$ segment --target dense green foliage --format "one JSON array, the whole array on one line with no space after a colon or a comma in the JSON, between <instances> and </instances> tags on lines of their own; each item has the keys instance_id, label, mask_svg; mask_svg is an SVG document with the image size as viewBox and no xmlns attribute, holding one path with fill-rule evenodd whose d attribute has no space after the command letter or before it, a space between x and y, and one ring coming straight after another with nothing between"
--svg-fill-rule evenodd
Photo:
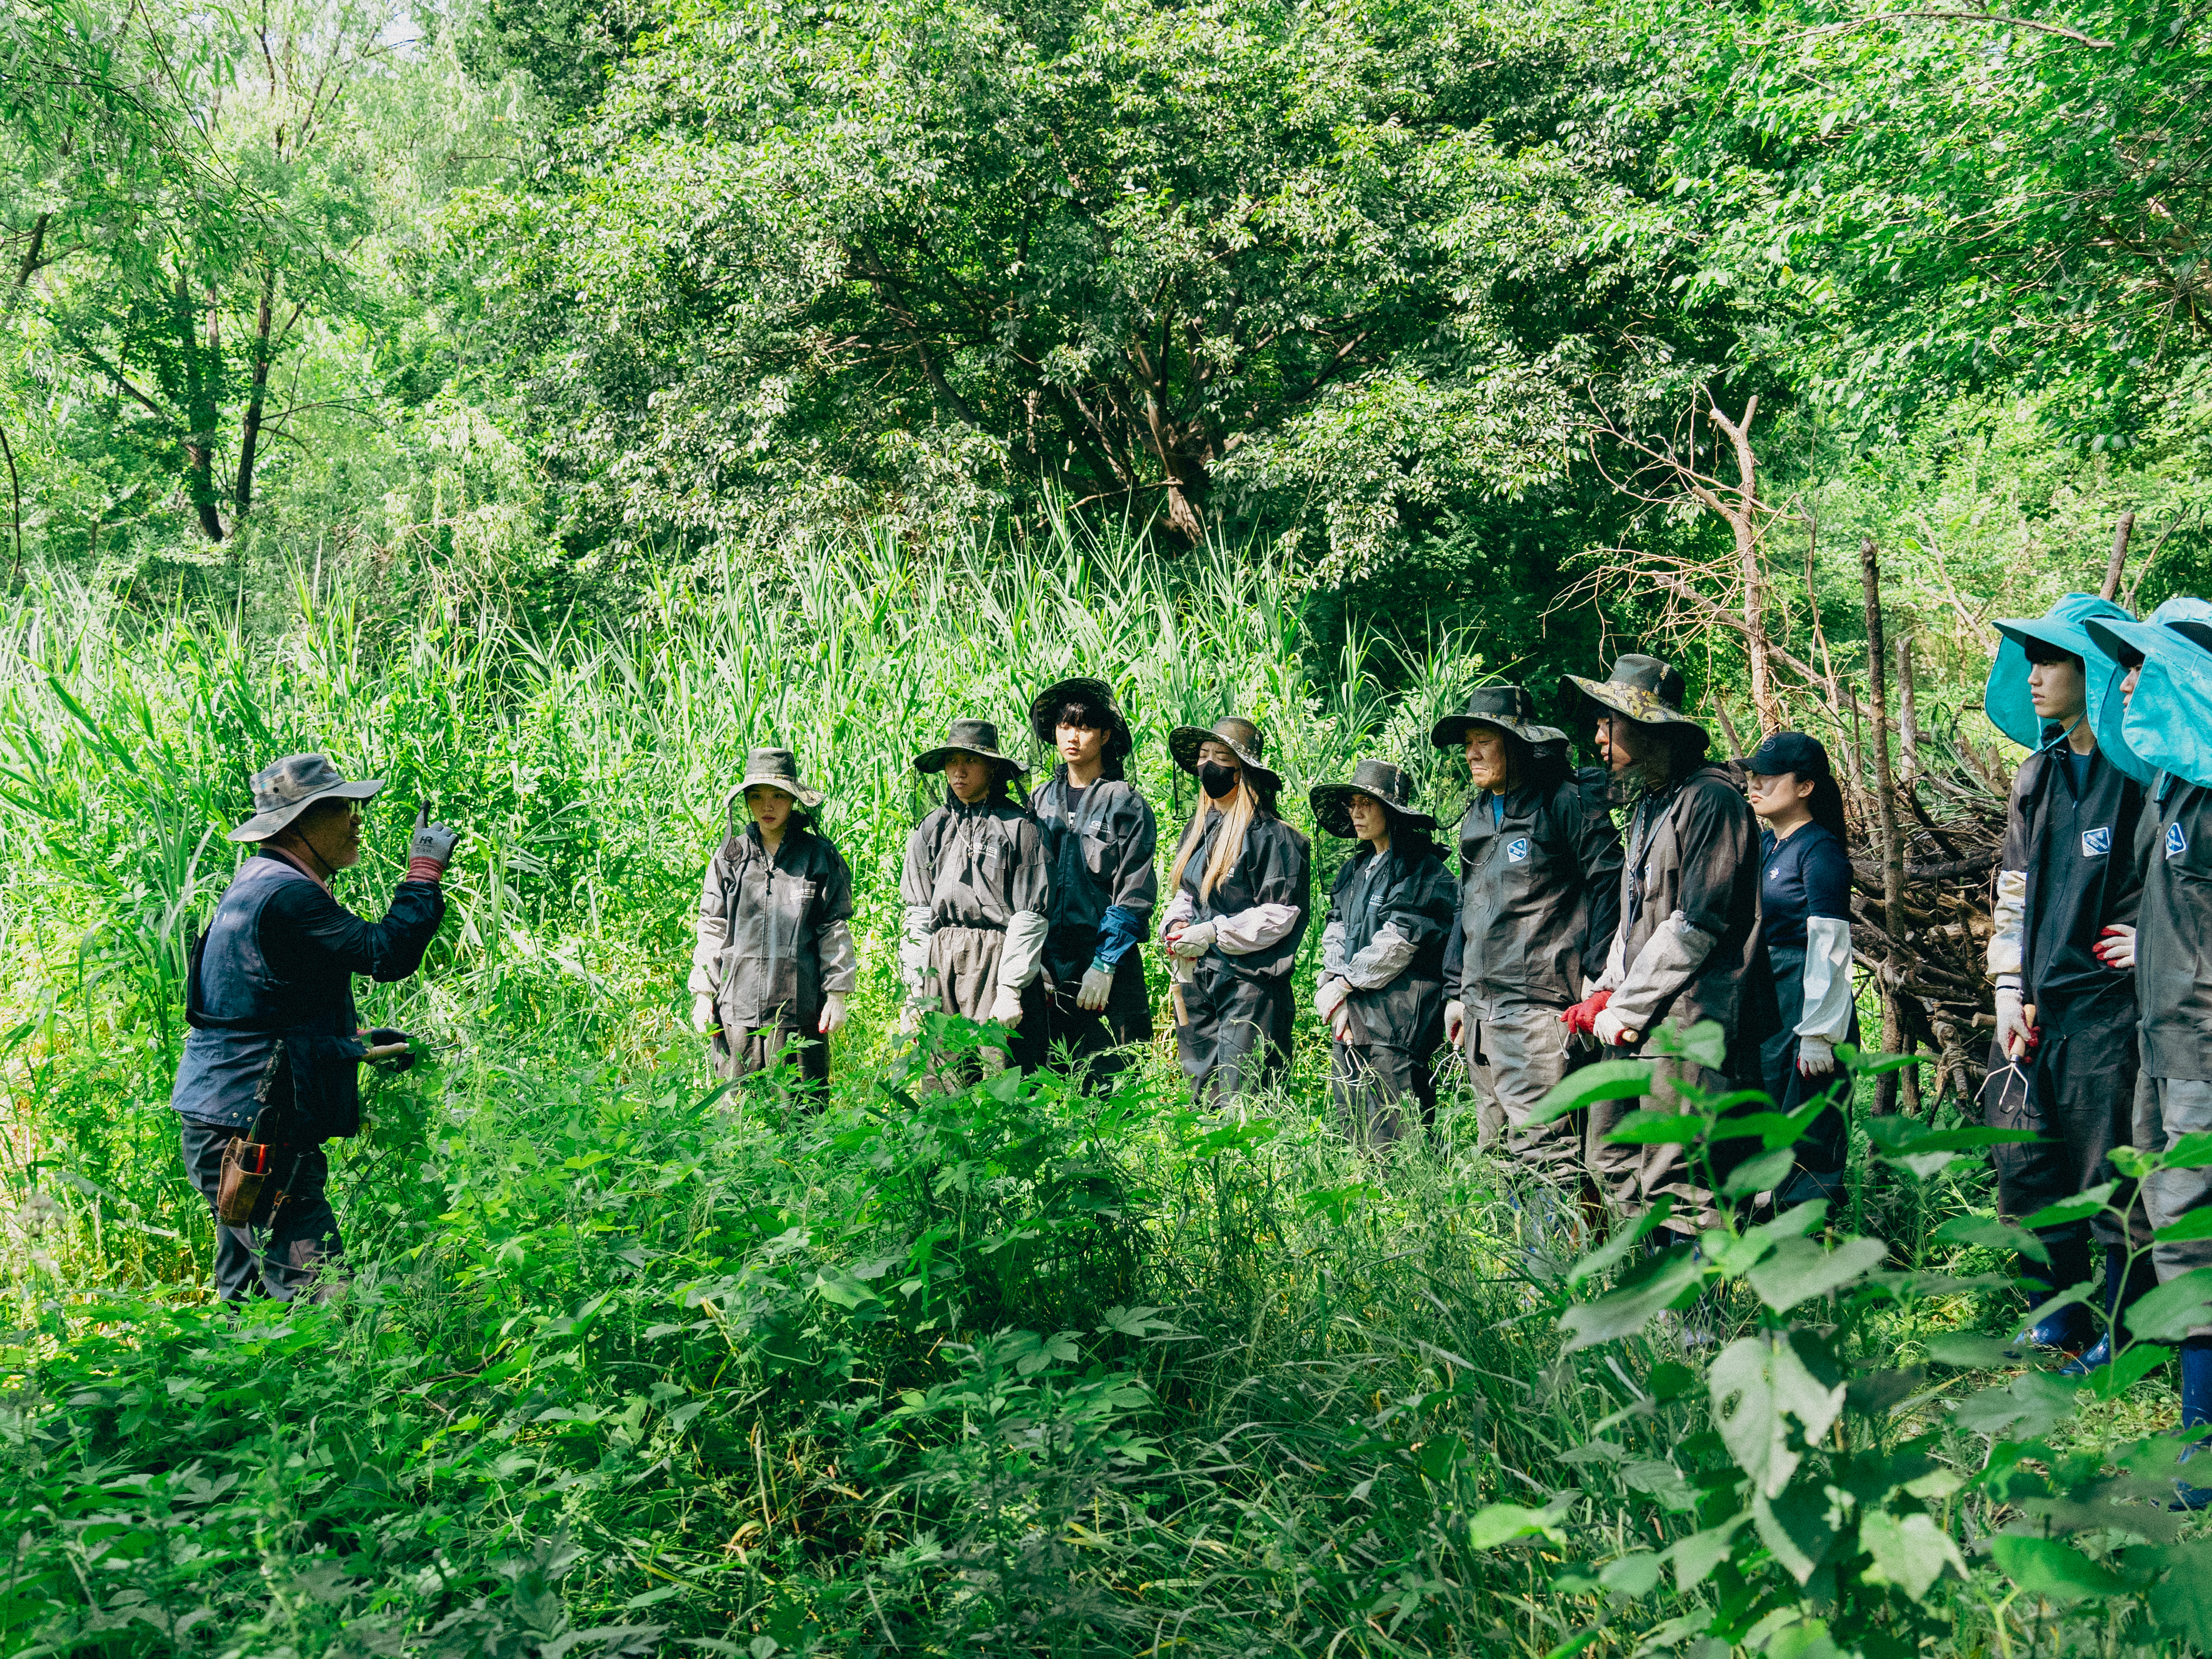
<instances>
[{"instance_id":1,"label":"dense green foliage","mask_svg":"<svg viewBox=\"0 0 2212 1659\"><path fill-rule=\"evenodd\" d=\"M70 1654L1063 1653L1905 1656L2212 1652L2203 1525L2169 1514L2175 1407L2154 1319L2105 1383L2076 1387L2005 1352L2024 1304L1962 1103L1856 1124L1847 1201L1732 1230L1696 1258L1547 1230L1547 1208L1477 1141L1462 1080L1422 1141L1372 1158L1340 1139L1309 1018L1284 1092L1223 1119L1191 1114L1164 1041L1110 1102L1031 1078L919 1097L892 1021L896 862L926 797L906 762L956 712L1018 724L1032 687L1079 668L1112 678L1140 732L1135 775L1172 830L1188 801L1160 738L1231 708L1266 726L1291 801L1365 754L1406 761L1447 811L1460 778L1423 734L1479 678L1585 669L1624 636L1676 653L1698 702L1750 724L1729 536L1657 456L1730 481L1703 404L1759 403L1759 562L1775 644L1861 678L1859 540L1882 548L1890 632L1914 639L1929 742L1977 742L1988 622L2099 581L2118 515L2138 514L2127 589L2145 605L2212 581L2205 16L2166 0L2016 17L1827 3L1054 0L482 0L419 9L16 0L0 18L0 1626L9 1651ZM210 1226L179 1169L173 1114L183 941L222 886L253 767L301 748L389 781L345 898L376 908L421 796L468 831L426 972L369 1006L437 1046L434 1061L371 1086L369 1129L336 1157L352 1282L333 1304L229 1314L205 1300ZM807 1117L769 1086L718 1092L678 1018L697 880L748 744L795 747L858 878L863 976L830 1109ZM1788 683L1782 714L1856 743L1827 691ZM1766 1169L1802 1124L1759 1124ZM1707 1136L1704 1115L1632 1131Z\"/></svg>"}]
</instances>

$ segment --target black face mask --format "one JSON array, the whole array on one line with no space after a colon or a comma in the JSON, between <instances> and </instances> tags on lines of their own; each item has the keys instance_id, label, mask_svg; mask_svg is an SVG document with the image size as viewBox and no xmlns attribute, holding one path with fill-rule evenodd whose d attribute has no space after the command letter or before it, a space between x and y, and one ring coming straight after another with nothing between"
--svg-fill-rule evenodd
<instances>
[{"instance_id":1,"label":"black face mask","mask_svg":"<svg viewBox=\"0 0 2212 1659\"><path fill-rule=\"evenodd\" d=\"M1235 792L1240 775L1238 769L1208 762L1202 764L1199 769L1199 775L1202 789L1208 798L1216 800L1224 799Z\"/></svg>"}]
</instances>

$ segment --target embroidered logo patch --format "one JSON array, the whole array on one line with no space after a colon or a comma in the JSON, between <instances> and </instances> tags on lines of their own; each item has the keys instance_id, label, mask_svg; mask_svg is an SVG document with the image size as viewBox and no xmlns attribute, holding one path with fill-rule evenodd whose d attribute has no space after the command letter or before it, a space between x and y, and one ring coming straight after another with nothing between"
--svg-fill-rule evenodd
<instances>
[{"instance_id":1,"label":"embroidered logo patch","mask_svg":"<svg viewBox=\"0 0 2212 1659\"><path fill-rule=\"evenodd\" d=\"M2102 826L2082 832L2081 837L2081 854L2086 857L2105 856L2111 851L2112 830L2109 826Z\"/></svg>"},{"instance_id":2,"label":"embroidered logo patch","mask_svg":"<svg viewBox=\"0 0 2212 1659\"><path fill-rule=\"evenodd\" d=\"M1506 848L1507 857L1510 862L1525 861L1529 856L1530 843L1528 837L1518 837L1509 842Z\"/></svg>"},{"instance_id":3,"label":"embroidered logo patch","mask_svg":"<svg viewBox=\"0 0 2212 1659\"><path fill-rule=\"evenodd\" d=\"M2169 860L2180 856L2187 851L2189 844L2186 834L2181 823L2177 822L2168 825L2165 832L2164 842L2165 856Z\"/></svg>"}]
</instances>

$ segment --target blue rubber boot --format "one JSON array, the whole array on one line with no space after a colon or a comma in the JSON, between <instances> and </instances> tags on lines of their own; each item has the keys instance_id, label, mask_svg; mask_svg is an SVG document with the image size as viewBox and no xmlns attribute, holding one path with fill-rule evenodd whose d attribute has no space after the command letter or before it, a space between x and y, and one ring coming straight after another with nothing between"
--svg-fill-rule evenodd
<instances>
[{"instance_id":1,"label":"blue rubber boot","mask_svg":"<svg viewBox=\"0 0 2212 1659\"><path fill-rule=\"evenodd\" d=\"M2095 1344L2059 1369L2060 1376L2083 1377L2111 1363L2116 1346L2124 1346L2127 1340L2125 1324L2126 1310L2157 1282L2155 1270L2148 1253L2130 1266L2125 1246L2108 1245L2106 1251L2105 1328Z\"/></svg>"},{"instance_id":2,"label":"blue rubber boot","mask_svg":"<svg viewBox=\"0 0 2212 1659\"><path fill-rule=\"evenodd\" d=\"M2086 1227L2048 1230L2039 1235L2051 1256L2048 1265L2021 1257L2016 1270L2033 1302L2040 1303L2051 1295L2080 1284L2090 1278L2091 1262ZM2069 1358L2091 1346L2095 1339L2095 1320L2087 1306L2076 1302L2054 1311L2021 1332L2016 1340L2017 1349L2063 1352Z\"/></svg>"},{"instance_id":3,"label":"blue rubber boot","mask_svg":"<svg viewBox=\"0 0 2212 1659\"><path fill-rule=\"evenodd\" d=\"M2179 1352L2181 1406L2180 1427L2185 1431L2212 1423L2212 1337L2198 1336L2184 1340ZM2194 1486L2177 1480L2178 1509L2194 1511L2212 1508L2212 1486ZM2212 1461L2212 1450L2202 1443L2185 1449L2181 1458L2185 1463L2199 1454Z\"/></svg>"}]
</instances>

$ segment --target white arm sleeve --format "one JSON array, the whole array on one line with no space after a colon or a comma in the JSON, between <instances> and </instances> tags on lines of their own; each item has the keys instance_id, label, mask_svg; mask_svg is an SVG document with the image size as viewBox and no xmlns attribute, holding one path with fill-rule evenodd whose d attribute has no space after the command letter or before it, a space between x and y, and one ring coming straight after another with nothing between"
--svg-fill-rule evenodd
<instances>
[{"instance_id":1,"label":"white arm sleeve","mask_svg":"<svg viewBox=\"0 0 2212 1659\"><path fill-rule=\"evenodd\" d=\"M1179 890L1161 916L1161 934L1163 938L1176 925L1188 923L1194 912L1195 905L1188 891Z\"/></svg>"},{"instance_id":2,"label":"white arm sleeve","mask_svg":"<svg viewBox=\"0 0 2212 1659\"><path fill-rule=\"evenodd\" d=\"M1802 976L1802 1013L1796 1028L1798 1036L1820 1038L1832 1043L1843 1042L1849 1034L1852 1010L1851 928L1850 921L1834 918L1808 917L1806 921L1807 940Z\"/></svg>"},{"instance_id":3,"label":"white arm sleeve","mask_svg":"<svg viewBox=\"0 0 2212 1659\"><path fill-rule=\"evenodd\" d=\"M1610 991L1618 987L1626 976L1625 936L1627 922L1625 916L1613 935L1610 944L1604 971L1595 981L1585 987L1585 995L1593 995L1601 990Z\"/></svg>"},{"instance_id":4,"label":"white arm sleeve","mask_svg":"<svg viewBox=\"0 0 2212 1659\"><path fill-rule=\"evenodd\" d=\"M928 906L907 906L904 910L904 927L899 953L901 976L909 991L918 995L923 994L927 970L930 936L933 929L933 913Z\"/></svg>"},{"instance_id":5,"label":"white arm sleeve","mask_svg":"<svg viewBox=\"0 0 2212 1659\"><path fill-rule=\"evenodd\" d=\"M1298 907L1277 903L1263 903L1236 915L1215 918L1215 946L1228 955L1245 955L1268 949L1289 936L1302 918Z\"/></svg>"},{"instance_id":6,"label":"white arm sleeve","mask_svg":"<svg viewBox=\"0 0 2212 1659\"><path fill-rule=\"evenodd\" d=\"M2026 871L2000 870L1996 877L1992 920L1994 930L1987 948L1988 975L2000 988L2019 990L2023 966L2022 938L2027 879Z\"/></svg>"},{"instance_id":7,"label":"white arm sleeve","mask_svg":"<svg viewBox=\"0 0 2212 1659\"><path fill-rule=\"evenodd\" d=\"M1607 1003L1607 1010L1621 1018L1626 1029L1645 1032L1661 1009L1692 981L1717 942L1717 937L1689 925L1682 911L1671 913L1647 940Z\"/></svg>"},{"instance_id":8,"label":"white arm sleeve","mask_svg":"<svg viewBox=\"0 0 2212 1659\"><path fill-rule=\"evenodd\" d=\"M857 951L848 923L838 920L822 928L817 940L823 970L823 989L825 994L850 994L856 987L858 972Z\"/></svg>"},{"instance_id":9,"label":"white arm sleeve","mask_svg":"<svg viewBox=\"0 0 2212 1659\"><path fill-rule=\"evenodd\" d=\"M1418 947L1393 925L1385 924L1369 944L1352 956L1342 970L1345 978L1356 989L1370 992L1388 985L1402 973L1415 955Z\"/></svg>"},{"instance_id":10,"label":"white arm sleeve","mask_svg":"<svg viewBox=\"0 0 2212 1659\"><path fill-rule=\"evenodd\" d=\"M1037 976L1041 969L1042 951L1048 927L1048 918L1038 911L1023 911L1014 915L1007 924L995 983L1002 989L1018 990Z\"/></svg>"},{"instance_id":11,"label":"white arm sleeve","mask_svg":"<svg viewBox=\"0 0 2212 1659\"><path fill-rule=\"evenodd\" d=\"M1344 947L1346 929L1341 921L1333 919L1326 925L1322 939L1322 974L1323 977L1341 976L1346 973L1346 959Z\"/></svg>"},{"instance_id":12,"label":"white arm sleeve","mask_svg":"<svg viewBox=\"0 0 2212 1659\"><path fill-rule=\"evenodd\" d=\"M708 870L696 919L696 939L687 988L693 996L716 996L720 991L719 967L720 954L726 941L727 925L724 912L722 860L718 854Z\"/></svg>"}]
</instances>

